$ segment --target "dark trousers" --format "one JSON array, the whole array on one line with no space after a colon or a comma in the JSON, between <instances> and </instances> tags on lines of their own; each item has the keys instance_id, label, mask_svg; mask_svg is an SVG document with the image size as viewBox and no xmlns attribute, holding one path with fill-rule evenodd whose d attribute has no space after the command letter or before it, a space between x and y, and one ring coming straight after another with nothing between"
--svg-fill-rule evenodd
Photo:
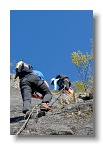
<instances>
[{"instance_id":1,"label":"dark trousers","mask_svg":"<svg viewBox=\"0 0 103 145\"><path fill-rule=\"evenodd\" d=\"M35 91L36 91L42 94L44 97L42 101L44 103L49 103L51 101L52 97L52 95L49 89L41 79L40 81L40 79L37 75L33 74L31 74L27 76L20 80L20 85L21 93L23 101L23 113L26 113L29 109L30 111L31 101L31 96L34 92Z\"/></svg>"}]
</instances>

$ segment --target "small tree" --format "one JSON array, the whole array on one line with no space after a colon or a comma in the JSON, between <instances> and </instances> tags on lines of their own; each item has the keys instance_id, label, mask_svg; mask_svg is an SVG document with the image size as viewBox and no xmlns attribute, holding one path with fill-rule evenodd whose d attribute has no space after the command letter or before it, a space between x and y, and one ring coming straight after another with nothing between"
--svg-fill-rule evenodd
<instances>
[{"instance_id":1,"label":"small tree","mask_svg":"<svg viewBox=\"0 0 103 145\"><path fill-rule=\"evenodd\" d=\"M90 63L92 59L93 61L93 49L91 49L91 53L89 54L86 52L85 56L79 49L77 52L73 52L71 55L73 65L74 63L78 71L79 75L81 79L81 81L77 83L77 81L75 85L77 85L78 90L81 85L82 87L82 91L86 91L89 87L89 90L92 86L93 88L93 73L92 75L93 71L91 67L90 68ZM79 84L79 88L78 86Z\"/></svg>"},{"instance_id":2,"label":"small tree","mask_svg":"<svg viewBox=\"0 0 103 145\"><path fill-rule=\"evenodd\" d=\"M73 86L75 92L77 93L81 92L81 93L85 91L84 85L83 82L77 81L76 82L72 82L72 86Z\"/></svg>"}]
</instances>

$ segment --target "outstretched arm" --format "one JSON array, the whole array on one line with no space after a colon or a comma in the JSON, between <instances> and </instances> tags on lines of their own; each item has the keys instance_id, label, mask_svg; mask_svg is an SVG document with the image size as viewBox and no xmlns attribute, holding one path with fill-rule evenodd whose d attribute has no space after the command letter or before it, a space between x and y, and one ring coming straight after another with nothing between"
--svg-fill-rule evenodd
<instances>
[{"instance_id":1,"label":"outstretched arm","mask_svg":"<svg viewBox=\"0 0 103 145\"><path fill-rule=\"evenodd\" d=\"M57 81L60 79L55 79L54 82L54 90L58 90L59 88L58 83L57 85Z\"/></svg>"}]
</instances>

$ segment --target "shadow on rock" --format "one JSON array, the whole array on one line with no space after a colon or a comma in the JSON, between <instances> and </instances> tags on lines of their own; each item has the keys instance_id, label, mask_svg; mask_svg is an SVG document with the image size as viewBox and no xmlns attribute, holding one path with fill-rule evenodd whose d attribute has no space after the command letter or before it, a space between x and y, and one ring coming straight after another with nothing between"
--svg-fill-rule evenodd
<instances>
[{"instance_id":1,"label":"shadow on rock","mask_svg":"<svg viewBox=\"0 0 103 145\"><path fill-rule=\"evenodd\" d=\"M22 120L24 120L24 116L20 116L18 117L10 118L10 123L14 123L18 122Z\"/></svg>"}]
</instances>

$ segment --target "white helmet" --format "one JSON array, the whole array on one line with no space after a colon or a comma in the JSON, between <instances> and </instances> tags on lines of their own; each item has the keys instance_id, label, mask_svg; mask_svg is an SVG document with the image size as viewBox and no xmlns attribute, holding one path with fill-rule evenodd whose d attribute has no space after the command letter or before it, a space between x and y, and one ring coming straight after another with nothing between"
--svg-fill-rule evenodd
<instances>
[{"instance_id":1,"label":"white helmet","mask_svg":"<svg viewBox=\"0 0 103 145\"><path fill-rule=\"evenodd\" d=\"M51 85L55 79L56 78L52 78L51 81Z\"/></svg>"},{"instance_id":2,"label":"white helmet","mask_svg":"<svg viewBox=\"0 0 103 145\"><path fill-rule=\"evenodd\" d=\"M16 69L17 69L22 66L23 62L22 60L20 61L16 64Z\"/></svg>"}]
</instances>

